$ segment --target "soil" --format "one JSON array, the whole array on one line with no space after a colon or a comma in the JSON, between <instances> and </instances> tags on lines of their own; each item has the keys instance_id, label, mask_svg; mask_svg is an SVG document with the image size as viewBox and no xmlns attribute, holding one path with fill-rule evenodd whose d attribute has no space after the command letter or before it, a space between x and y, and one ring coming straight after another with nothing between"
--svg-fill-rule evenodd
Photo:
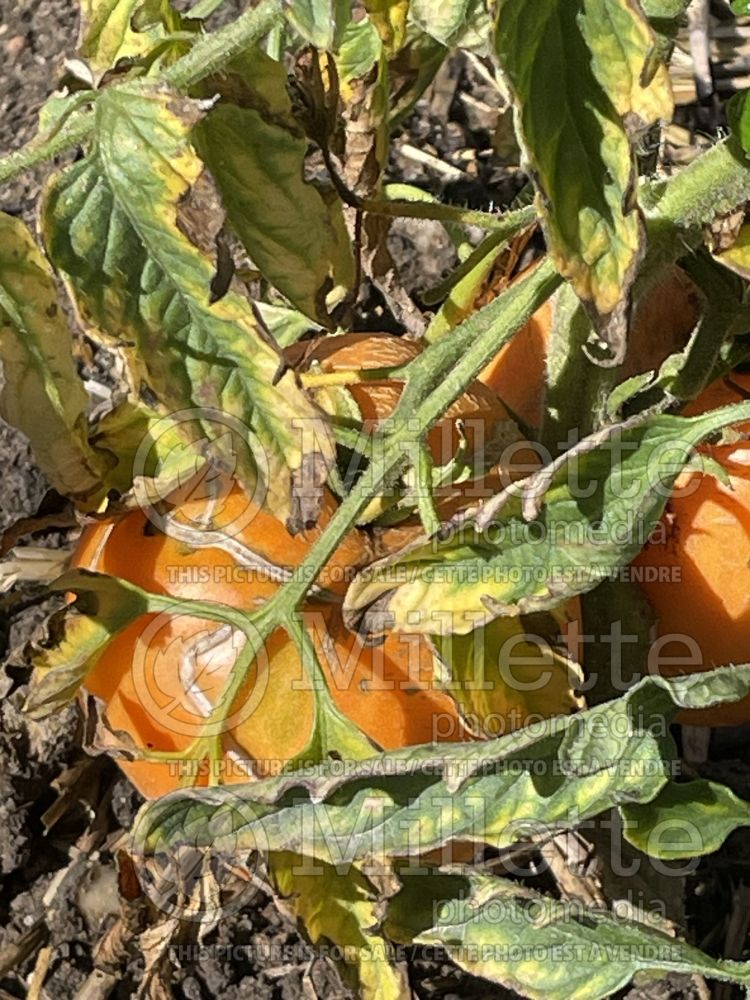
<instances>
[{"instance_id":1,"label":"soil","mask_svg":"<svg viewBox=\"0 0 750 1000\"><path fill-rule=\"evenodd\" d=\"M128 871L123 839L141 800L108 757L86 755L81 748L81 716L76 706L36 723L21 712L27 675L23 647L50 609L39 592L30 591L0 634L0 830L0 1000L31 996L55 1000L135 997L144 977L144 957L131 934L117 952L111 935L139 909L137 899L124 908L120 900ZM226 918L199 943L173 946L158 971L165 992L148 994L196 1000L214 997L290 1000L309 995L339 1000L351 996L332 965L314 952L272 902L258 892L242 910ZM463 204L485 207L494 201L510 202L521 184L520 175L511 168L498 173L490 135L505 142L481 75L461 57L453 61L395 139L391 175ZM0 149L19 147L34 134L37 112L75 49L78 16L76 0L0 0L0 50L4 72L0 84ZM729 937L728 919L738 887L750 877L750 833L738 831L685 881L671 883L670 909L694 941L712 953L741 957L743 944ZM389 245L407 290L416 296L437 282L455 262L455 248L428 225L400 221L392 229ZM22 436L0 422L0 528L36 511L48 488ZM428 959L415 950L408 970L415 997L452 1000L513 998L517 994L461 974L453 965ZM749 733L715 734L706 762L695 767L699 774L728 783L738 794L750 799ZM0 208L33 222L35 201L48 168L40 167L5 186L0 193ZM629 998L701 997L701 985L677 975L622 992ZM108 357L82 345L80 363L106 383ZM53 534L45 544L65 544L65 536ZM224 17L243 4L226 4ZM434 160L450 165L450 171L436 169ZM430 155L415 159L415 148Z\"/></svg>"}]
</instances>

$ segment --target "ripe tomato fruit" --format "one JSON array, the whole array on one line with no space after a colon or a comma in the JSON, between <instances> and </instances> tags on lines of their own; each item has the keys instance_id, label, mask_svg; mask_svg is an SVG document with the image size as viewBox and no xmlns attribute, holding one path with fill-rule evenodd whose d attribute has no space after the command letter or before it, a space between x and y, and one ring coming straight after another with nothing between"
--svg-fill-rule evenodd
<instances>
[{"instance_id":1,"label":"ripe tomato fruit","mask_svg":"<svg viewBox=\"0 0 750 1000\"><path fill-rule=\"evenodd\" d=\"M750 659L750 442L741 440L733 444L706 445L698 449L724 467L731 485L727 486L712 475L690 470L683 473L669 502L662 522L664 542L647 544L632 565L651 572L655 579L649 580L644 574L641 585L658 619L658 637L651 650L651 666L655 671L669 676L695 672L729 664L744 664ZM750 392L750 376L734 374L712 384L684 411L688 414L695 414L740 401ZM750 696L738 702L682 713L680 720L697 725L737 725L750 721ZM735 429L748 434L750 430L749 422Z\"/></svg>"},{"instance_id":2,"label":"ripe tomato fruit","mask_svg":"<svg viewBox=\"0 0 750 1000\"><path fill-rule=\"evenodd\" d=\"M151 591L180 598L212 600L251 610L271 597L281 585L262 568L252 568L254 554L288 569L297 565L319 535L321 527L292 538L282 523L256 507L237 485L228 484L223 503L206 525L206 498L185 500L178 509L178 540L155 529L144 513L135 510L118 520L95 523L84 531L75 555L75 565L121 577ZM111 641L85 682L86 690L104 702L108 727L127 733L139 750L181 754L201 734L245 639L228 627L176 612L140 617ZM336 706L372 740L375 747L391 749L441 738L460 739L465 733L452 698L434 687L432 653L420 637L393 635L381 646L369 647L342 626L338 605L312 600L304 615ZM220 733L222 782L240 782L273 773L305 749L313 724L313 698L297 648L284 631L273 632L253 665ZM145 797L156 797L181 786L182 760L141 759L121 762L122 768ZM368 556L367 540L357 531L348 536L321 575L321 583L337 590ZM216 535L225 525L242 524L236 535L227 533L225 543L196 548L184 541L184 525L201 523ZM205 783L199 760L186 783ZM324 522L333 509L332 499L324 512Z\"/></svg>"}]
</instances>

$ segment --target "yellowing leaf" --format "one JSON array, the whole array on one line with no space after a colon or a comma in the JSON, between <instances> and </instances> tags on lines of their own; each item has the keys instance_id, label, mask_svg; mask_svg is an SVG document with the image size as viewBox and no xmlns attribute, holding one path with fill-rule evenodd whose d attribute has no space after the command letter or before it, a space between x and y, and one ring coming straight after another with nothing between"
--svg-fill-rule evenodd
<instances>
[{"instance_id":1,"label":"yellowing leaf","mask_svg":"<svg viewBox=\"0 0 750 1000\"><path fill-rule=\"evenodd\" d=\"M76 369L72 338L58 300L52 272L24 222L0 213L0 353L5 383L0 400L0 412L5 420L22 430L30 440L36 459L50 481L59 492L75 498L84 506L96 507L104 491L102 477L107 467L105 457L89 445L86 414L88 399Z\"/></svg>"},{"instance_id":2,"label":"yellowing leaf","mask_svg":"<svg viewBox=\"0 0 750 1000\"><path fill-rule=\"evenodd\" d=\"M148 611L161 610L171 604L168 600L147 594L123 581L74 569L61 577L52 588L61 592L73 587L79 596L75 604L55 614L50 622L48 638L43 648L38 648L32 660L34 671L24 710L34 718L41 718L60 708L74 697L112 637L129 623Z\"/></svg>"},{"instance_id":3,"label":"yellowing leaf","mask_svg":"<svg viewBox=\"0 0 750 1000\"><path fill-rule=\"evenodd\" d=\"M496 38L497 51L512 92L519 135L537 194L537 204L555 264L588 308L614 364L624 355L630 292L645 236L636 201L636 174L630 137L672 111L667 73L656 57L656 40L638 5L630 0L540 0L531 4L500 0Z\"/></svg>"},{"instance_id":4,"label":"yellowing leaf","mask_svg":"<svg viewBox=\"0 0 750 1000\"><path fill-rule=\"evenodd\" d=\"M275 115L271 120L255 109L222 104L212 110L198 128L200 149L222 193L228 218L258 269L293 305L315 321L331 327L330 309L351 292L356 278L350 238L345 225L341 202L337 194L326 197L303 177L307 143L290 122Z\"/></svg>"},{"instance_id":5,"label":"yellowing leaf","mask_svg":"<svg viewBox=\"0 0 750 1000\"><path fill-rule=\"evenodd\" d=\"M271 856L269 867L278 889L286 899L286 907L301 921L313 944L332 943L346 958L341 971L353 982L362 1000L400 1000L409 993L405 968L393 964L391 944L377 931L385 911L386 898L380 898L364 876L353 866L340 875L334 866L317 862L289 852L282 852Z\"/></svg>"},{"instance_id":6,"label":"yellowing leaf","mask_svg":"<svg viewBox=\"0 0 750 1000\"><path fill-rule=\"evenodd\" d=\"M409 0L365 0L365 7L368 12L370 20L376 28L387 54L392 55L402 47L406 39L407 18L409 11Z\"/></svg>"},{"instance_id":7,"label":"yellowing leaf","mask_svg":"<svg viewBox=\"0 0 750 1000\"><path fill-rule=\"evenodd\" d=\"M139 57L149 51L164 34L162 24L155 24L142 31L134 31L133 20L139 8L143 6L145 0L79 0L81 11L81 31L79 43L80 54L87 59L94 70L101 72L113 66L119 59Z\"/></svg>"},{"instance_id":8,"label":"yellowing leaf","mask_svg":"<svg viewBox=\"0 0 750 1000\"><path fill-rule=\"evenodd\" d=\"M49 254L67 280L84 322L119 342L137 347L130 360L136 378L144 377L162 403L177 412L190 436L212 440L219 460L280 517L286 517L294 531L315 517L320 482L333 460L334 448L328 425L289 372L278 378L282 359L247 299L232 289L217 302L210 302L214 265L210 254L190 240L187 212L191 196L202 179L203 165L190 144L190 128L198 118L197 105L163 91L130 86L104 91L97 102L95 144L87 157L58 174L48 190L43 211L43 226ZM201 237L201 229L216 224L212 207L191 226Z\"/></svg>"},{"instance_id":9,"label":"yellowing leaf","mask_svg":"<svg viewBox=\"0 0 750 1000\"><path fill-rule=\"evenodd\" d=\"M750 964L716 959L650 925L620 918L602 908L583 908L530 891L509 880L486 876L471 876L474 891L469 898L451 899L438 911L435 926L417 937L419 943L443 947L461 968L535 1000L602 1000L617 993L637 972L661 972L669 970L747 984L750 979Z\"/></svg>"},{"instance_id":10,"label":"yellowing leaf","mask_svg":"<svg viewBox=\"0 0 750 1000\"><path fill-rule=\"evenodd\" d=\"M560 651L557 625L552 615L539 615L526 618L500 618L465 635L436 636L433 641L446 670L443 684L455 699L469 728L484 737L511 732L535 722L582 708L585 702L574 690L584 682L580 668Z\"/></svg>"},{"instance_id":11,"label":"yellowing leaf","mask_svg":"<svg viewBox=\"0 0 750 1000\"><path fill-rule=\"evenodd\" d=\"M526 485L530 491L523 502L518 495L511 497L493 518L486 514L487 532L469 521L444 541L416 541L411 548L367 566L353 579L345 597L344 616L347 625L365 634L381 634L390 630L446 635L453 632L462 635L501 616L513 616L555 608L572 595L587 592L628 564L639 553L661 516L676 479L697 444L708 435L750 414L750 404L742 403L688 419L672 416L656 416L635 427L611 433L609 438L576 455L573 448L545 481L545 469Z\"/></svg>"}]
</instances>

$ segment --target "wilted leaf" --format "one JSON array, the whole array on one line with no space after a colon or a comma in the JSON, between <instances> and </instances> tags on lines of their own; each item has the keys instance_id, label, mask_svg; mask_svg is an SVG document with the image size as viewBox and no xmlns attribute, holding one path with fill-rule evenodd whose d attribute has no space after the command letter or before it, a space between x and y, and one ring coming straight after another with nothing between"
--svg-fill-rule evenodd
<instances>
[{"instance_id":1,"label":"wilted leaf","mask_svg":"<svg viewBox=\"0 0 750 1000\"><path fill-rule=\"evenodd\" d=\"M676 707L700 707L741 698L750 690L750 666L744 666L675 678L647 677L618 700L575 715L553 719L486 742L408 747L341 768L336 762L240 787L195 790L170 794L141 811L133 833L139 853L148 853L156 845L212 846L216 850L273 852L287 849L334 866L387 857L418 857L453 840L475 841L502 848L531 837L574 827L622 802L650 802L666 784L676 751L667 729Z\"/></svg>"},{"instance_id":2,"label":"wilted leaf","mask_svg":"<svg viewBox=\"0 0 750 1000\"><path fill-rule=\"evenodd\" d=\"M490 521L484 534L466 523L444 541L416 543L412 549L372 564L359 573L347 591L344 609L346 624L363 632L378 634L391 629L442 634L464 634L500 615L515 615L553 608L574 594L585 593L626 565L639 553L658 521L677 478L698 442L727 424L748 418L750 404L740 404L688 419L671 416L656 416L606 438L595 449L577 453L573 448L557 466L549 466L553 480L531 478L525 500L513 495Z\"/></svg>"},{"instance_id":3,"label":"wilted leaf","mask_svg":"<svg viewBox=\"0 0 750 1000\"><path fill-rule=\"evenodd\" d=\"M716 259L745 280L750 280L750 226L744 225L741 229L734 244L728 249L716 255Z\"/></svg>"},{"instance_id":4,"label":"wilted leaf","mask_svg":"<svg viewBox=\"0 0 750 1000\"><path fill-rule=\"evenodd\" d=\"M199 146L221 192L230 222L258 269L294 306L315 321L331 327L331 310L351 292L355 281L354 260L338 195L325 196L302 176L308 141L296 131L291 119L285 122L276 115L269 121L258 110L222 104L212 110L198 128Z\"/></svg>"},{"instance_id":5,"label":"wilted leaf","mask_svg":"<svg viewBox=\"0 0 750 1000\"><path fill-rule=\"evenodd\" d=\"M365 6L371 22L375 27L385 48L387 55L391 56L401 48L406 39L407 17L409 12L410 0L365 0Z\"/></svg>"},{"instance_id":6,"label":"wilted leaf","mask_svg":"<svg viewBox=\"0 0 750 1000\"><path fill-rule=\"evenodd\" d=\"M750 803L740 800L728 787L703 779L698 779L681 784L669 783L655 799L646 804L625 804L622 808L625 838L633 845L651 856L671 860L690 858L717 850L736 828L750 826Z\"/></svg>"},{"instance_id":7,"label":"wilted leaf","mask_svg":"<svg viewBox=\"0 0 750 1000\"><path fill-rule=\"evenodd\" d=\"M417 942L443 946L460 968L537 1000L599 1000L617 993L638 971L671 971L702 974L711 978L742 983L750 983L750 964L711 958L703 952L644 923L621 919L605 910L576 906L531 892L511 881L487 876L471 876L474 891L470 897L447 900L434 927L419 936Z\"/></svg>"},{"instance_id":8,"label":"wilted leaf","mask_svg":"<svg viewBox=\"0 0 750 1000\"><path fill-rule=\"evenodd\" d=\"M339 46L344 31L351 18L351 5L349 0L291 0L285 7L285 13L290 23L303 38L317 49L334 52Z\"/></svg>"},{"instance_id":9,"label":"wilted leaf","mask_svg":"<svg viewBox=\"0 0 750 1000\"><path fill-rule=\"evenodd\" d=\"M436 636L433 641L447 673L443 683L457 702L469 728L485 737L503 734L540 720L569 713L584 706L583 699L574 692L584 681L581 669L560 650L559 626L552 615L539 615L528 618L500 618L465 635Z\"/></svg>"},{"instance_id":10,"label":"wilted leaf","mask_svg":"<svg viewBox=\"0 0 750 1000\"><path fill-rule=\"evenodd\" d=\"M123 401L91 427L91 443L102 451L111 455L113 464L108 474L108 485L122 494L127 494L141 477L159 481L153 485L164 497L170 492L169 485L184 481L197 472L205 460L198 449L185 437L183 425L159 414L141 401L132 399Z\"/></svg>"},{"instance_id":11,"label":"wilted leaf","mask_svg":"<svg viewBox=\"0 0 750 1000\"><path fill-rule=\"evenodd\" d=\"M377 892L360 871L353 869L345 874L339 874L334 867L309 860L294 854L284 852L270 856L269 869L279 891L286 899L286 907L303 923L306 933L314 944L333 944L347 960L343 970L364 1000L400 1000L409 993L405 968L393 964L392 948L378 929L386 909L387 893Z\"/></svg>"},{"instance_id":12,"label":"wilted leaf","mask_svg":"<svg viewBox=\"0 0 750 1000\"><path fill-rule=\"evenodd\" d=\"M655 54L655 39L649 25L634 0L601 0L585 5L579 0L548 0L528 5L501 0L496 38L497 50L512 91L520 136L537 193L537 203L555 263L588 308L615 364L623 359L631 285L643 247L643 230L636 200L636 174L631 147L632 137L661 117L669 118L672 106L667 72Z\"/></svg>"},{"instance_id":13,"label":"wilted leaf","mask_svg":"<svg viewBox=\"0 0 750 1000\"><path fill-rule=\"evenodd\" d=\"M102 72L113 66L119 59L143 56L166 34L162 22L152 23L144 30L134 30L133 19L145 0L79 0L81 11L81 30L78 50L96 72Z\"/></svg>"},{"instance_id":14,"label":"wilted leaf","mask_svg":"<svg viewBox=\"0 0 750 1000\"><path fill-rule=\"evenodd\" d=\"M62 592L73 589L79 597L74 604L53 616L44 648L38 650L32 658L34 670L25 709L32 718L44 717L70 701L76 694L112 637L143 613L162 610L174 602L151 595L121 580L73 569L58 579L51 589Z\"/></svg>"},{"instance_id":15,"label":"wilted leaf","mask_svg":"<svg viewBox=\"0 0 750 1000\"><path fill-rule=\"evenodd\" d=\"M190 241L181 228L181 208L202 174L203 166L189 143L189 131L199 115L195 104L165 92L125 86L103 92L97 102L95 144L87 157L62 171L51 183L44 206L44 232L50 255L67 279L84 320L125 345L135 343L143 374L162 404L188 412L180 416L193 436L213 438L224 465L236 463L238 476L249 488L259 487L259 496L295 529L299 529L299 512L292 496L305 496L334 458L332 440L325 422L289 373L282 375L279 351L269 340L248 300L232 290L212 305L209 294L215 269L209 256Z\"/></svg>"},{"instance_id":16,"label":"wilted leaf","mask_svg":"<svg viewBox=\"0 0 750 1000\"><path fill-rule=\"evenodd\" d=\"M96 507L105 491L102 481L107 468L106 457L89 445L86 413L88 399L75 365L72 337L60 305L52 272L24 222L0 213L0 355L5 383L0 400L0 412L5 420L17 427L29 438L37 461L54 487L61 493L76 498L84 507Z\"/></svg>"}]
</instances>

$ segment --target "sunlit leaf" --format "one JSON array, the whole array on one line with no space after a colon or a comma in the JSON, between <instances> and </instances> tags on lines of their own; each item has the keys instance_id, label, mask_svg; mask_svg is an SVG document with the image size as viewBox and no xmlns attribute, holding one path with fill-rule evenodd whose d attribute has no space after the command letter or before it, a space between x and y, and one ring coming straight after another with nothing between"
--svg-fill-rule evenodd
<instances>
[{"instance_id":1,"label":"sunlit leaf","mask_svg":"<svg viewBox=\"0 0 750 1000\"><path fill-rule=\"evenodd\" d=\"M212 438L223 464L235 464L238 477L296 529L310 519L310 509L300 517L300 506L333 460L333 445L328 428L289 372L280 377L280 357L248 300L232 289L217 302L210 302L214 267L209 251L197 244L215 222L213 205L201 213L203 166L190 144L189 132L199 116L195 104L161 91L122 86L102 93L96 106L96 143L87 157L62 171L48 189L43 212L45 240L52 258L69 283L84 322L126 346L135 344L138 353L130 356L136 378L144 377L162 403L182 412L194 436Z\"/></svg>"},{"instance_id":2,"label":"sunlit leaf","mask_svg":"<svg viewBox=\"0 0 750 1000\"><path fill-rule=\"evenodd\" d=\"M285 852L273 855L270 861L270 870L278 891L285 897L285 907L303 923L306 933L314 944L333 944L345 958L342 970L352 982L362 1000L400 1000L409 993L405 968L393 964L392 948L377 928L386 909L387 895L377 891L359 871L353 869L341 875L330 865L313 862L298 855ZM382 879L387 883L387 875Z\"/></svg>"},{"instance_id":3,"label":"sunlit leaf","mask_svg":"<svg viewBox=\"0 0 750 1000\"><path fill-rule=\"evenodd\" d=\"M344 610L348 625L365 633L380 633L391 629L446 634L453 631L462 635L500 615L514 615L553 608L575 593L585 593L629 563L641 549L660 518L677 477L697 444L710 434L735 421L748 418L750 404L738 404L689 419L670 416L653 417L632 428L613 433L597 447L576 455L574 448L552 472L552 481L532 480L529 485L535 513L523 512L526 505L518 496L511 497L482 533L465 524L443 541L416 543L411 550L376 562L359 573L347 591Z\"/></svg>"},{"instance_id":4,"label":"sunlit leaf","mask_svg":"<svg viewBox=\"0 0 750 1000\"><path fill-rule=\"evenodd\" d=\"M652 856L669 860L690 858L717 850L736 828L750 826L750 803L742 800L725 786L703 779L699 779L680 784L670 783L648 804L627 804L622 807L624 823L624 835L631 844Z\"/></svg>"},{"instance_id":5,"label":"sunlit leaf","mask_svg":"<svg viewBox=\"0 0 750 1000\"><path fill-rule=\"evenodd\" d=\"M388 55L392 55L400 49L405 42L406 34L407 19L410 4L409 0L365 0L365 7L368 12L370 20L375 27L385 48Z\"/></svg>"},{"instance_id":6,"label":"sunlit leaf","mask_svg":"<svg viewBox=\"0 0 750 1000\"><path fill-rule=\"evenodd\" d=\"M446 901L434 927L420 935L417 940L427 945L442 945L461 968L535 1000L599 1000L617 993L639 971L699 973L711 978L746 984L750 982L750 964L715 959L647 924L618 918L606 910L578 907L531 892L511 881L487 876L472 876L473 892L470 897Z\"/></svg>"},{"instance_id":7,"label":"sunlit leaf","mask_svg":"<svg viewBox=\"0 0 750 1000\"><path fill-rule=\"evenodd\" d=\"M461 32L479 13L483 6L483 0L411 0L410 14L416 24L426 33L443 45L450 46Z\"/></svg>"},{"instance_id":8,"label":"sunlit leaf","mask_svg":"<svg viewBox=\"0 0 750 1000\"><path fill-rule=\"evenodd\" d=\"M52 271L23 221L0 213L0 356L5 382L0 399L0 415L29 437L37 461L50 481L60 493L75 497L85 506L96 507L106 490L102 482L108 466L107 456L89 445L86 413L88 399L75 365L72 337L60 305Z\"/></svg>"},{"instance_id":9,"label":"sunlit leaf","mask_svg":"<svg viewBox=\"0 0 750 1000\"><path fill-rule=\"evenodd\" d=\"M583 672L560 650L559 627L552 615L539 615L528 618L500 618L465 635L436 636L434 642L446 672L443 683L455 698L470 729L484 736L499 735L552 716L565 714L583 707L583 699L574 692L583 682Z\"/></svg>"},{"instance_id":10,"label":"sunlit leaf","mask_svg":"<svg viewBox=\"0 0 750 1000\"><path fill-rule=\"evenodd\" d=\"M592 313L599 333L615 359L623 358L630 292L643 242L643 230L636 204L636 174L631 147L632 139L655 120L671 117L671 94L666 69L657 59L652 29L633 0L601 0L585 5L579 0L542 0L538 3L521 4L500 0L496 41L498 54L512 91L520 136L537 193L537 203L554 261Z\"/></svg>"},{"instance_id":11,"label":"sunlit leaf","mask_svg":"<svg viewBox=\"0 0 750 1000\"><path fill-rule=\"evenodd\" d=\"M334 762L241 787L192 790L170 794L140 812L133 839L140 854L167 845L211 846L215 850L290 850L332 865L390 857L416 857L454 840L482 842L501 848L531 836L570 828L623 802L651 802L668 782L676 751L667 729L677 707L700 707L741 698L750 690L750 666L673 678L648 676L618 700L572 716L559 717L486 742L409 747L341 767Z\"/></svg>"},{"instance_id":12,"label":"sunlit leaf","mask_svg":"<svg viewBox=\"0 0 750 1000\"><path fill-rule=\"evenodd\" d=\"M136 30L132 21L145 0L79 0L81 11L81 31L79 43L80 54L87 59L93 70L101 72L113 66L119 59L139 57L148 52L166 33L162 22L151 23L143 30Z\"/></svg>"},{"instance_id":13,"label":"sunlit leaf","mask_svg":"<svg viewBox=\"0 0 750 1000\"><path fill-rule=\"evenodd\" d=\"M51 589L59 591L74 590L78 596L74 604L53 616L49 626L49 634L43 648L38 649L32 660L34 671L24 710L34 718L44 717L70 701L77 693L112 637L128 624L147 612L163 610L171 601L144 592L123 581L74 569L60 577Z\"/></svg>"}]
</instances>

